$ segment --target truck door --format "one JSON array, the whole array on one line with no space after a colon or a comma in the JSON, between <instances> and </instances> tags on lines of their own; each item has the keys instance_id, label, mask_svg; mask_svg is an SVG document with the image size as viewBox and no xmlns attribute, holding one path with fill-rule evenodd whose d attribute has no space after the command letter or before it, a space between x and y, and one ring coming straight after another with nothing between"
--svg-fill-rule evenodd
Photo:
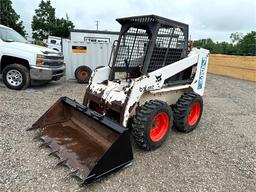
<instances>
[{"instance_id":1,"label":"truck door","mask_svg":"<svg viewBox=\"0 0 256 192\"><path fill-rule=\"evenodd\" d=\"M3 53L2 49L3 51L3 43L4 43L2 39L3 39L4 32L3 34L4 31L3 30L5 29L1 28L0 29L0 74L1 72L1 60Z\"/></svg>"}]
</instances>

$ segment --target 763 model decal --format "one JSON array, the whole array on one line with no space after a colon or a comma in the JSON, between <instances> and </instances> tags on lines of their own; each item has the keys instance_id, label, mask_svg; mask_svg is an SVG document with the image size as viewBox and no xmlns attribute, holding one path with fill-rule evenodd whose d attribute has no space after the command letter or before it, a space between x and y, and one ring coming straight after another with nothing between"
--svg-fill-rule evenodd
<instances>
[{"instance_id":1,"label":"763 model decal","mask_svg":"<svg viewBox=\"0 0 256 192\"><path fill-rule=\"evenodd\" d=\"M205 72L207 63L207 58L203 57L201 61L201 65L199 77L198 86L197 88L200 89L204 88L203 87L204 80L205 76Z\"/></svg>"}]
</instances>

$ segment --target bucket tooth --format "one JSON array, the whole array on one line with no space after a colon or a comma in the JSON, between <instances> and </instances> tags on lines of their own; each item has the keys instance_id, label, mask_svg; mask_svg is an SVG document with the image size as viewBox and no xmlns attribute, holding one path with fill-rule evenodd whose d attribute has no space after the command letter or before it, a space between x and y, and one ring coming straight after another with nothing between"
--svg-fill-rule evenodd
<instances>
[{"instance_id":1,"label":"bucket tooth","mask_svg":"<svg viewBox=\"0 0 256 192\"><path fill-rule=\"evenodd\" d=\"M43 142L42 136L43 135L39 134L37 135L32 139L35 140L40 140L38 141L42 140Z\"/></svg>"},{"instance_id":2,"label":"bucket tooth","mask_svg":"<svg viewBox=\"0 0 256 192\"><path fill-rule=\"evenodd\" d=\"M67 159L66 159L59 161L56 165L55 167L66 165Z\"/></svg>"},{"instance_id":3,"label":"bucket tooth","mask_svg":"<svg viewBox=\"0 0 256 192\"><path fill-rule=\"evenodd\" d=\"M90 183L91 182L87 182L87 179L82 179L82 182L78 185L81 187L83 187Z\"/></svg>"},{"instance_id":4,"label":"bucket tooth","mask_svg":"<svg viewBox=\"0 0 256 192\"><path fill-rule=\"evenodd\" d=\"M67 176L68 177L69 177L77 178L81 180L83 179L79 176L78 172L79 174L79 169L77 169L75 170L70 172Z\"/></svg>"},{"instance_id":5,"label":"bucket tooth","mask_svg":"<svg viewBox=\"0 0 256 192\"><path fill-rule=\"evenodd\" d=\"M86 185L86 181L84 179L79 185L79 187L84 187Z\"/></svg>"},{"instance_id":6,"label":"bucket tooth","mask_svg":"<svg viewBox=\"0 0 256 192\"><path fill-rule=\"evenodd\" d=\"M38 127L32 127L34 126L27 128L26 131L29 131L40 128Z\"/></svg>"},{"instance_id":7,"label":"bucket tooth","mask_svg":"<svg viewBox=\"0 0 256 192\"><path fill-rule=\"evenodd\" d=\"M75 169L77 170L72 171L67 175L69 176L73 176L73 175L78 173L79 171L79 169Z\"/></svg>"},{"instance_id":8,"label":"bucket tooth","mask_svg":"<svg viewBox=\"0 0 256 192\"><path fill-rule=\"evenodd\" d=\"M30 131L34 129L33 127L29 127L31 128L27 128L26 131Z\"/></svg>"},{"instance_id":9,"label":"bucket tooth","mask_svg":"<svg viewBox=\"0 0 256 192\"><path fill-rule=\"evenodd\" d=\"M55 155L55 157L60 150L56 150L51 152L50 152L48 156Z\"/></svg>"},{"instance_id":10,"label":"bucket tooth","mask_svg":"<svg viewBox=\"0 0 256 192\"><path fill-rule=\"evenodd\" d=\"M49 144L52 142L44 142L38 146L40 147L38 148L41 148L47 146L49 147Z\"/></svg>"}]
</instances>

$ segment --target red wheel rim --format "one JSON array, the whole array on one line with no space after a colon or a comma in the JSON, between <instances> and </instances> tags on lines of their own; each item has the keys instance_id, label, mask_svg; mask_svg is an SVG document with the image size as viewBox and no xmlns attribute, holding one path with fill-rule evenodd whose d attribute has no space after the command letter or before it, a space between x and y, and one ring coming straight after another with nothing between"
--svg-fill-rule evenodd
<instances>
[{"instance_id":1,"label":"red wheel rim","mask_svg":"<svg viewBox=\"0 0 256 192\"><path fill-rule=\"evenodd\" d=\"M200 116L201 112L201 106L199 102L194 102L196 103L193 103L190 109L190 111L188 117L188 124L191 126L195 125L197 122Z\"/></svg>"},{"instance_id":2,"label":"red wheel rim","mask_svg":"<svg viewBox=\"0 0 256 192\"><path fill-rule=\"evenodd\" d=\"M169 117L167 113L165 112L160 112L154 117L152 129L151 127L150 132L150 137L153 142L157 142L161 140L166 134L168 130L169 124Z\"/></svg>"}]
</instances>

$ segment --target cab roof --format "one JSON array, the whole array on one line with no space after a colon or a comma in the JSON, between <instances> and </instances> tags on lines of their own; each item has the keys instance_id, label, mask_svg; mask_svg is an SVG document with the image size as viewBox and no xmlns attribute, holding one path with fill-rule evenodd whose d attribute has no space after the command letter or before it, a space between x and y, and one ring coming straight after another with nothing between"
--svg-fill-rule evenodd
<instances>
[{"instance_id":1,"label":"cab roof","mask_svg":"<svg viewBox=\"0 0 256 192\"><path fill-rule=\"evenodd\" d=\"M157 22L164 26L177 27L184 29L188 29L188 25L184 23L173 20L159 16L155 15L143 15L141 16L136 16L121 18L116 19L119 23L123 25L124 24L142 24L152 22Z\"/></svg>"}]
</instances>

